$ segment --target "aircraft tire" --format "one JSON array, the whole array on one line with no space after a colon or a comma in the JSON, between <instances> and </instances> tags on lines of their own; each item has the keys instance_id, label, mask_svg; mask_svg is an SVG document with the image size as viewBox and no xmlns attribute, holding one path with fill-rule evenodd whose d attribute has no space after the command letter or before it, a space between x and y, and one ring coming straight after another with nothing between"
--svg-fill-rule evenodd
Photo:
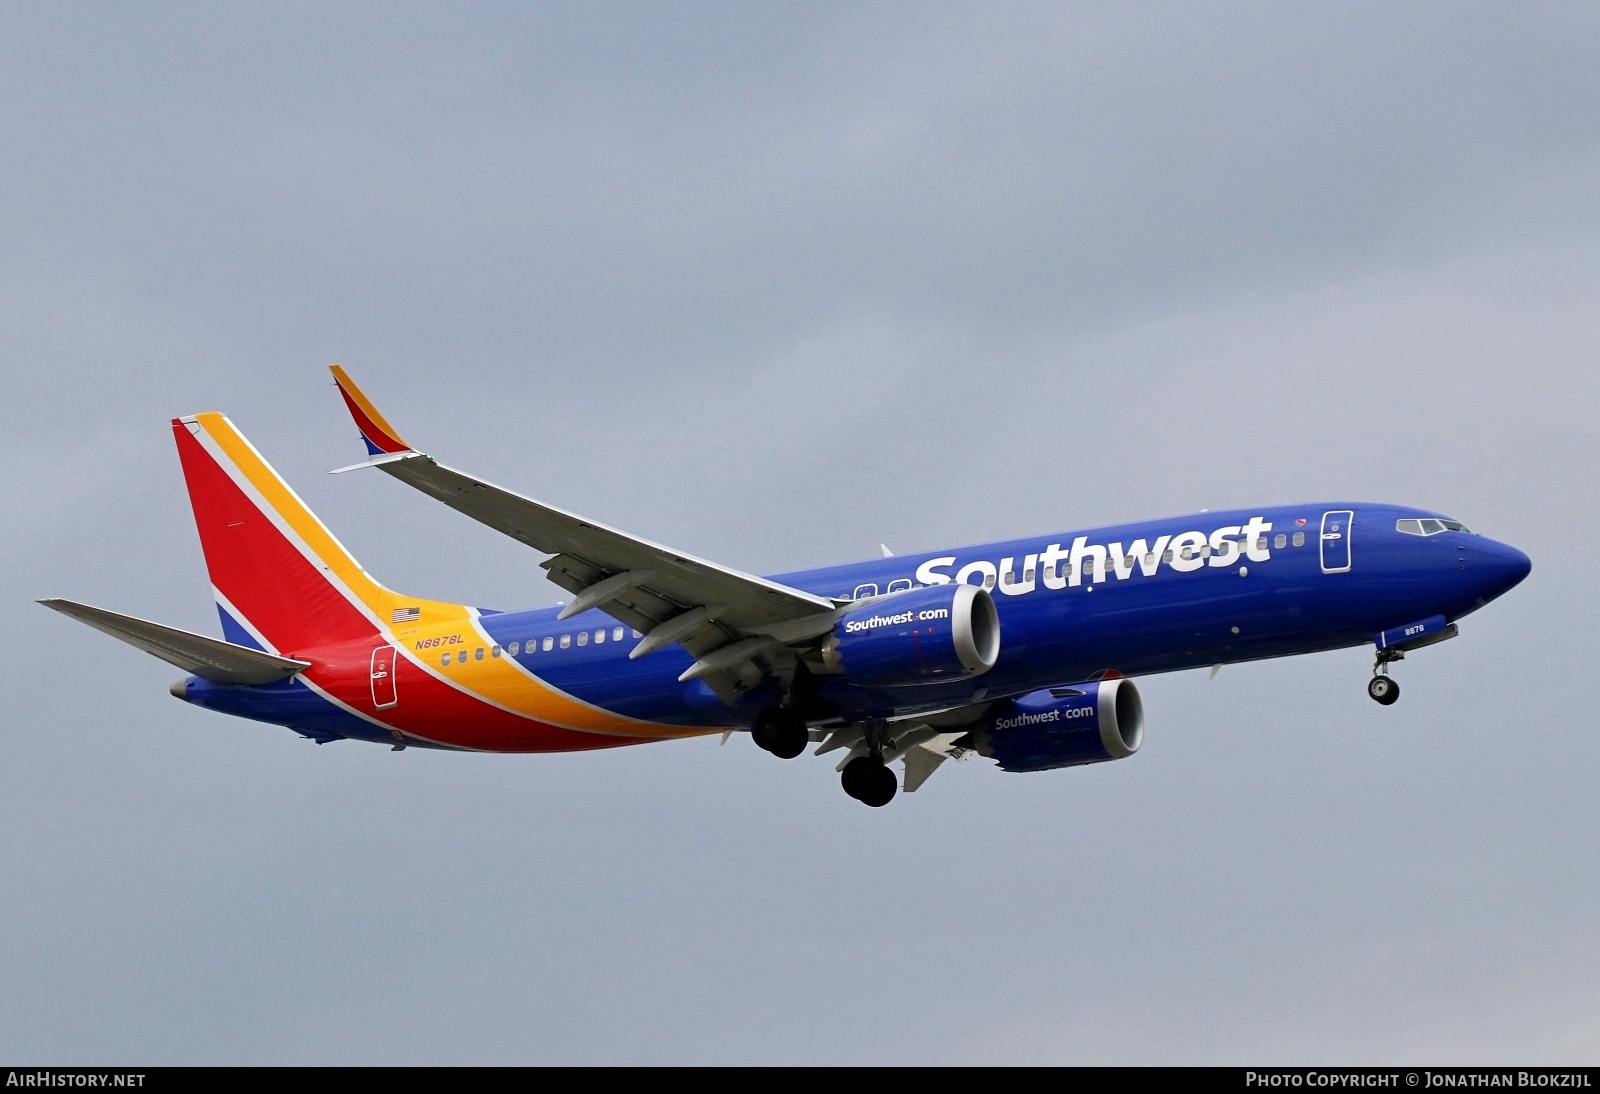
<instances>
[{"instance_id":1,"label":"aircraft tire","mask_svg":"<svg viewBox=\"0 0 1600 1094\"><path fill-rule=\"evenodd\" d=\"M752 738L758 746L783 759L791 759L799 756L809 742L808 728L803 720L790 711L775 706L766 708L759 713L752 728Z\"/></svg>"},{"instance_id":2,"label":"aircraft tire","mask_svg":"<svg viewBox=\"0 0 1600 1094\"><path fill-rule=\"evenodd\" d=\"M847 795L875 808L887 805L896 795L898 788L898 780L892 770L880 760L869 756L860 756L850 762L841 774L841 784Z\"/></svg>"},{"instance_id":3,"label":"aircraft tire","mask_svg":"<svg viewBox=\"0 0 1600 1094\"><path fill-rule=\"evenodd\" d=\"M895 797L898 790L898 779L892 769L879 762L872 776L872 782L864 793L858 799L867 805L876 808L885 806Z\"/></svg>"},{"instance_id":4,"label":"aircraft tire","mask_svg":"<svg viewBox=\"0 0 1600 1094\"><path fill-rule=\"evenodd\" d=\"M1375 676L1369 682L1367 689L1369 696L1377 702L1383 705L1392 705L1398 700L1400 692L1398 682L1387 676Z\"/></svg>"},{"instance_id":5,"label":"aircraft tire","mask_svg":"<svg viewBox=\"0 0 1600 1094\"><path fill-rule=\"evenodd\" d=\"M861 800L861 795L871 783L874 768L881 765L868 756L863 755L851 760L841 772L841 785L845 793L852 798Z\"/></svg>"}]
</instances>

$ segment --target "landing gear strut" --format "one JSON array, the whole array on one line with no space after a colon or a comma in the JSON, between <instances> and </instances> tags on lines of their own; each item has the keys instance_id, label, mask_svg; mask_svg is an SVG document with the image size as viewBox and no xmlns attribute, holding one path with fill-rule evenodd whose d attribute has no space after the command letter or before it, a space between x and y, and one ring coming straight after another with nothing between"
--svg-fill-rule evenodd
<instances>
[{"instance_id":1,"label":"landing gear strut","mask_svg":"<svg viewBox=\"0 0 1600 1094\"><path fill-rule=\"evenodd\" d=\"M1373 674L1367 686L1368 695L1375 701L1383 705L1391 705L1398 700L1400 693L1399 683L1388 675L1388 667L1391 662L1403 658L1403 652L1398 650L1381 650L1374 665Z\"/></svg>"},{"instance_id":2,"label":"landing gear strut","mask_svg":"<svg viewBox=\"0 0 1600 1094\"><path fill-rule=\"evenodd\" d=\"M806 722L791 710L778 706L771 706L762 710L757 716L751 731L752 738L758 746L781 758L789 759L799 756L809 742L809 732Z\"/></svg>"}]
</instances>

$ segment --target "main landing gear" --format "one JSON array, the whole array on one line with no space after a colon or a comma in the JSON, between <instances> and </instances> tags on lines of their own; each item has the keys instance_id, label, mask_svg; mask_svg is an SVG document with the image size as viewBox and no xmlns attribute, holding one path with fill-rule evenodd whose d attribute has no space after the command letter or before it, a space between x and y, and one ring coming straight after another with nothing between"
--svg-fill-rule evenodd
<instances>
[{"instance_id":1,"label":"main landing gear","mask_svg":"<svg viewBox=\"0 0 1600 1094\"><path fill-rule=\"evenodd\" d=\"M847 795L871 807L877 808L887 805L896 795L900 781L885 761L885 750L893 744L888 738L887 723L880 721L870 721L862 724L862 740L854 747L858 750L865 748L864 753L856 755L841 768L841 785Z\"/></svg>"},{"instance_id":2,"label":"main landing gear","mask_svg":"<svg viewBox=\"0 0 1600 1094\"><path fill-rule=\"evenodd\" d=\"M1375 701L1385 706L1394 704L1399 699L1400 691L1399 683L1388 675L1389 664L1404 657L1403 651L1392 649L1379 650L1373 669L1373 675L1367 686L1368 695Z\"/></svg>"},{"instance_id":3,"label":"main landing gear","mask_svg":"<svg viewBox=\"0 0 1600 1094\"><path fill-rule=\"evenodd\" d=\"M881 807L887 805L896 795L898 788L898 778L881 757L869 754L856 757L845 766L841 774L841 783L844 790L849 796L871 807Z\"/></svg>"},{"instance_id":4,"label":"main landing gear","mask_svg":"<svg viewBox=\"0 0 1600 1094\"><path fill-rule=\"evenodd\" d=\"M871 807L884 807L896 796L900 780L884 760L885 748L893 745L887 738L887 723L869 722L862 726L863 736L855 748L865 751L849 760L841 770L841 785L849 796ZM784 759L796 758L810 742L809 728L805 720L789 706L772 705L761 710L752 725L751 738L759 747Z\"/></svg>"},{"instance_id":5,"label":"main landing gear","mask_svg":"<svg viewBox=\"0 0 1600 1094\"><path fill-rule=\"evenodd\" d=\"M752 739L761 748L783 759L791 759L799 756L809 742L809 733L807 723L790 709L778 706L771 706L762 710L757 716L751 730Z\"/></svg>"}]
</instances>

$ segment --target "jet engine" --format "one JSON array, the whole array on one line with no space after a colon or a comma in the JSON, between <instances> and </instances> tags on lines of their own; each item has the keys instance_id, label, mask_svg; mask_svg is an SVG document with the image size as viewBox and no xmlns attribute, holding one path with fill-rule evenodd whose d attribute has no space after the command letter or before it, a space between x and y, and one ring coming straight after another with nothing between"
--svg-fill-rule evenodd
<instances>
[{"instance_id":1,"label":"jet engine","mask_svg":"<svg viewBox=\"0 0 1600 1094\"><path fill-rule=\"evenodd\" d=\"M1009 771L1035 771L1107 761L1131 756L1141 746L1144 722L1142 701L1133 682L1125 677L1033 692L993 706L973 735L976 750Z\"/></svg>"},{"instance_id":2,"label":"jet engine","mask_svg":"<svg viewBox=\"0 0 1600 1094\"><path fill-rule=\"evenodd\" d=\"M989 591L976 585L953 584L913 589L853 605L839 618L824 650L827 662L845 673L848 682L865 686L900 686L969 679L989 671L997 663L1000 647L999 616Z\"/></svg>"}]
</instances>

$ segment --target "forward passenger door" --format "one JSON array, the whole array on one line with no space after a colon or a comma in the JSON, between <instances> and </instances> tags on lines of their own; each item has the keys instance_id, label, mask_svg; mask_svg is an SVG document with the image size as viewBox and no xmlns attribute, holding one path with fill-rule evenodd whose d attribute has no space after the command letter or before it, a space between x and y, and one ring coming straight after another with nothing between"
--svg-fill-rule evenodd
<instances>
[{"instance_id":1,"label":"forward passenger door","mask_svg":"<svg viewBox=\"0 0 1600 1094\"><path fill-rule=\"evenodd\" d=\"M1352 511L1328 511L1322 518L1320 545L1321 568L1324 573L1347 573L1352 567L1351 539L1350 534L1354 515Z\"/></svg>"}]
</instances>

